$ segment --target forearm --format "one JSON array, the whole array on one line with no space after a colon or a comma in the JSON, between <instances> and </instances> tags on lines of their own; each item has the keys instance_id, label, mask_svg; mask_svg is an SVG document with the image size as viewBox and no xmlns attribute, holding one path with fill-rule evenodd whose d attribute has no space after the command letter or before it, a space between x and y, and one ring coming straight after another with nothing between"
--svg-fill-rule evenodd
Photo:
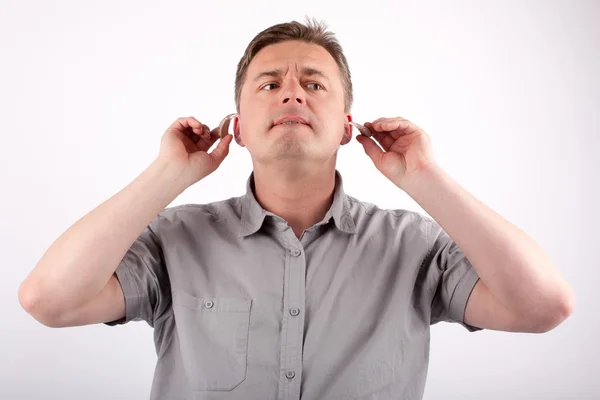
<instances>
[{"instance_id":1,"label":"forearm","mask_svg":"<svg viewBox=\"0 0 600 400\"><path fill-rule=\"evenodd\" d=\"M543 250L528 236L521 230L503 218L474 197L458 184L438 166L437 166L414 177L404 190L443 228L462 250L494 297L508 309L523 315L540 312L551 312L563 306L565 299L565 294L570 292L570 288L560 275Z\"/></svg>"},{"instance_id":2,"label":"forearm","mask_svg":"<svg viewBox=\"0 0 600 400\"><path fill-rule=\"evenodd\" d=\"M128 249L154 217L161 211L185 189L178 178L179 174L163 163L155 161L131 183L76 222L51 245L24 282L19 290L19 296L28 306L42 313L58 312L67 307L75 307L85 303L97 295L105 286Z\"/></svg>"}]
</instances>

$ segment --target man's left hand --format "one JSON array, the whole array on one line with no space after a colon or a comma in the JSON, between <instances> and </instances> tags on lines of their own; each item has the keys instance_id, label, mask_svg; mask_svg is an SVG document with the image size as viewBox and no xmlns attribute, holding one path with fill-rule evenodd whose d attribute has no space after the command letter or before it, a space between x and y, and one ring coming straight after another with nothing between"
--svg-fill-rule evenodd
<instances>
[{"instance_id":1,"label":"man's left hand","mask_svg":"<svg viewBox=\"0 0 600 400\"><path fill-rule=\"evenodd\" d=\"M356 139L361 143L366 153L371 159L377 169L397 186L404 190L406 186L414 176L435 166L436 162L434 158L429 136L425 131L404 118L398 117L394 118L380 118L372 122L367 122L363 125L373 133L371 138L359 134ZM381 148L372 140L375 139Z\"/></svg>"}]
</instances>

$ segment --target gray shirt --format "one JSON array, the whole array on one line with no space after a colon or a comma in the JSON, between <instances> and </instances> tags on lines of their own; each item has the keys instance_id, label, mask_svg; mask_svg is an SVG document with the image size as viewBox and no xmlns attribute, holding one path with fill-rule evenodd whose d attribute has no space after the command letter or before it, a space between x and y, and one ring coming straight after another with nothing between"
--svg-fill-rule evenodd
<instances>
[{"instance_id":1,"label":"gray shirt","mask_svg":"<svg viewBox=\"0 0 600 400\"><path fill-rule=\"evenodd\" d=\"M254 197L254 174L248 177L245 195L209 204L188 204L165 209L153 220L127 252L116 271L125 296L126 314L123 319L107 323L112 326L142 319L153 327L157 361L150 399L178 400L223 399L422 399L429 361L430 325L442 321L459 323L471 332L481 329L463 323L466 302L479 276L460 249L433 219L413 211L383 209L344 194L341 174L337 171L333 203L322 221L305 230L299 240L284 219L263 209Z\"/></svg>"}]
</instances>

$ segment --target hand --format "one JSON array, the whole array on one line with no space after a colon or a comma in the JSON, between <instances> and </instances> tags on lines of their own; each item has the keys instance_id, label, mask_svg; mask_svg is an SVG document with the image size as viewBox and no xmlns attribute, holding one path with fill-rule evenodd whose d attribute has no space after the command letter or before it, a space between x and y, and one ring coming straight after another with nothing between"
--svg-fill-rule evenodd
<instances>
[{"instance_id":1,"label":"hand","mask_svg":"<svg viewBox=\"0 0 600 400\"><path fill-rule=\"evenodd\" d=\"M185 183L186 187L190 186L209 175L217 169L228 154L232 135L227 133L210 153L206 152L219 138L218 127L211 131L208 126L203 124L193 117L180 117L163 133L158 159L166 163L176 169Z\"/></svg>"},{"instance_id":2,"label":"hand","mask_svg":"<svg viewBox=\"0 0 600 400\"><path fill-rule=\"evenodd\" d=\"M381 149L371 138L359 134L356 138L362 145L365 151L380 172L400 188L404 190L409 182L420 172L426 171L436 165L429 137L425 131L404 118L398 117L394 118L380 118L372 122L368 122L364 124L372 133L372 137L381 145Z\"/></svg>"}]
</instances>

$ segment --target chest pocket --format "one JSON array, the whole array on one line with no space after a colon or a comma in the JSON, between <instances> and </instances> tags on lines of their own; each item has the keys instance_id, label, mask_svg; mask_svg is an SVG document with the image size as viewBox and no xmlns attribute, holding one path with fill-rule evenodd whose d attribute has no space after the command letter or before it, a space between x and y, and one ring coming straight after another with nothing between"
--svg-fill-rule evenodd
<instances>
[{"instance_id":1,"label":"chest pocket","mask_svg":"<svg viewBox=\"0 0 600 400\"><path fill-rule=\"evenodd\" d=\"M199 298L183 292L174 291L172 294L174 315L176 323L182 360L190 384L195 391L230 391L244 381L246 377L247 361L247 350L249 330L250 314L252 300L238 297Z\"/></svg>"}]
</instances>

